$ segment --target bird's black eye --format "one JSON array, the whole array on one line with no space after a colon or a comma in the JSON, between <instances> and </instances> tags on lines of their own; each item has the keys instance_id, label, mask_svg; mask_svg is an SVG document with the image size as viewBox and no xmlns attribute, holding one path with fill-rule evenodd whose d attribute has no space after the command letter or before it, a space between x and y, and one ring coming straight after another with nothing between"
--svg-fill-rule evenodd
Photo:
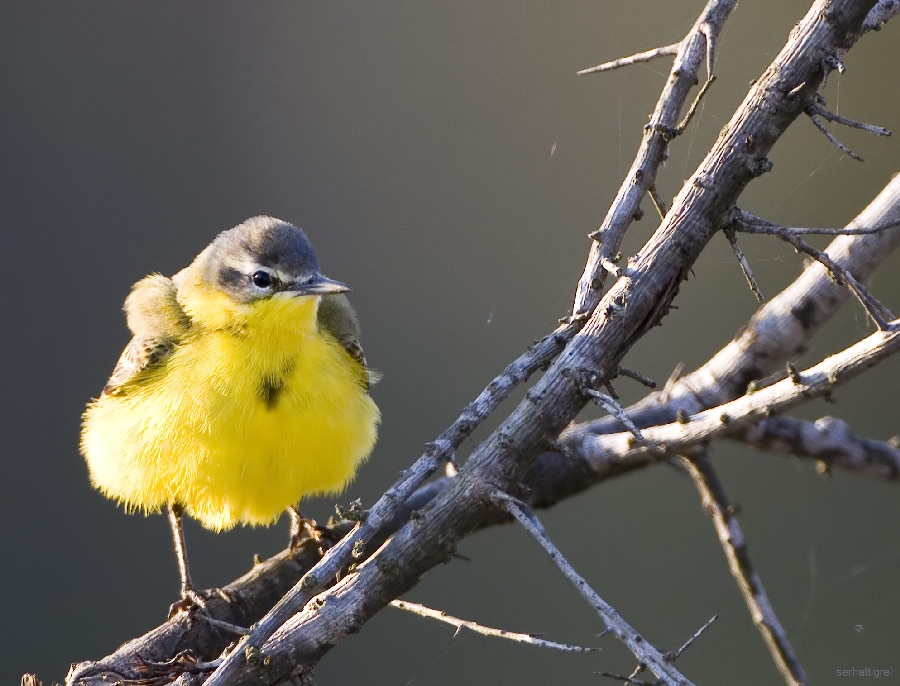
<instances>
[{"instance_id":1,"label":"bird's black eye","mask_svg":"<svg viewBox=\"0 0 900 686\"><path fill-rule=\"evenodd\" d=\"M253 273L250 278L255 286L262 289L269 288L273 283L273 278L270 273L264 270L258 270Z\"/></svg>"}]
</instances>

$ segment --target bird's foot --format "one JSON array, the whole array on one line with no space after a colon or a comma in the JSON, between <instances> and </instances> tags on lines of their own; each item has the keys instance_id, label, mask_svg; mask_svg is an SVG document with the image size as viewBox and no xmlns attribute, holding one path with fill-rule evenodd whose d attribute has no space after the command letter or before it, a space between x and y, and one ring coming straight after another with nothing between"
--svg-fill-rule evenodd
<instances>
[{"instance_id":1,"label":"bird's foot","mask_svg":"<svg viewBox=\"0 0 900 686\"><path fill-rule=\"evenodd\" d=\"M198 612L208 618L212 619L209 613L208 600L214 597L218 598L227 603L231 603L234 599L224 590L220 588L212 588L201 592L191 587L187 588L183 588L181 592L181 598L170 605L168 616L170 620L178 614L183 612L187 613Z\"/></svg>"},{"instance_id":2,"label":"bird's foot","mask_svg":"<svg viewBox=\"0 0 900 686\"><path fill-rule=\"evenodd\" d=\"M322 533L319 528L316 521L303 517L300 512L291 506L288 511L290 522L289 548L292 552L308 541L313 541L321 550L323 538Z\"/></svg>"}]
</instances>

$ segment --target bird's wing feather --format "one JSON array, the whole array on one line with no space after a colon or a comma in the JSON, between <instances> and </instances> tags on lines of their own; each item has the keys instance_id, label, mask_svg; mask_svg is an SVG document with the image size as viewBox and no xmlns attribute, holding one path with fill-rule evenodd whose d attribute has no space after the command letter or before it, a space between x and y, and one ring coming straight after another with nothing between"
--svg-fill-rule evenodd
<instances>
[{"instance_id":1,"label":"bird's wing feather","mask_svg":"<svg viewBox=\"0 0 900 686\"><path fill-rule=\"evenodd\" d=\"M177 289L171 279L158 274L154 274L136 282L125 302L127 322L133 336L123 351L103 391L106 396L122 392L123 386L145 370L161 365L172 352L190 327L190 321L177 301Z\"/></svg>"},{"instance_id":2,"label":"bird's wing feather","mask_svg":"<svg viewBox=\"0 0 900 686\"><path fill-rule=\"evenodd\" d=\"M346 296L341 293L322 296L318 312L318 323L321 328L335 338L349 355L361 365L365 372L365 383L366 387L380 379L380 374L368 368L363 348L360 341L361 330L357 314Z\"/></svg>"}]
</instances>

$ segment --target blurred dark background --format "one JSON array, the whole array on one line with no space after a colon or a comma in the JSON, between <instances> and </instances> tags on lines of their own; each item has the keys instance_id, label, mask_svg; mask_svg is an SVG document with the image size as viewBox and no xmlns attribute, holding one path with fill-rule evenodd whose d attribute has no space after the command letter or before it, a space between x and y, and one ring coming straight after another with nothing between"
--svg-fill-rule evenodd
<instances>
[{"instance_id":1,"label":"blurred dark background","mask_svg":"<svg viewBox=\"0 0 900 686\"><path fill-rule=\"evenodd\" d=\"M131 284L151 271L178 271L220 231L261 212L292 221L308 231L327 274L353 285L369 361L385 375L373 392L385 415L380 444L342 502L359 497L368 506L501 368L566 315L589 245L586 235L598 225L629 163L669 67L666 60L600 76L576 77L576 69L681 39L703 4L699 1L577 2L53 2L34 0L0 5L0 203L4 242L2 490L3 684L30 670L46 681L63 679L70 662L100 657L163 620L179 586L165 518L129 516L91 489L78 448L79 415L88 399L99 392L128 336L120 308ZM889 668L900 675L900 608L897 486L841 473L823 480L809 464L720 444L714 454L731 497L739 503L754 562L813 682L839 683L837 668ZM600 671L630 672L632 659L612 638L597 639L600 622L526 535L508 525L473 536L460 546L461 559L429 573L408 598L489 624L604 649L573 657L481 638L387 609L320 663L316 684L595 684ZM691 483L668 467L616 479L542 514L557 542L597 590L660 647L675 648L715 612L722 619L678 664L699 683L761 684L779 681L732 581ZM838 227L856 214L899 168L898 141L837 128L836 135L867 160L862 165L841 155L808 121L798 121L773 151L774 172L753 184L742 205L778 223ZM756 307L724 239L714 240L663 326L638 344L625 363L663 382L679 361L692 369L728 340ZM698 162L753 80L773 58L808 4L770 0L740 4L720 40L717 81L660 176L659 191L669 199ZM831 109L900 131L900 97L895 83L900 37L898 21L858 44L825 90ZM186 532L196 580L201 587L225 583L286 543L287 525L213 535L190 523ZM838 404L805 406L797 416L840 415L862 434L883 440L898 432L900 363L893 359L837 393ZM771 295L795 276L802 260L772 240L744 241L765 293ZM811 346L807 364L872 330L860 309L850 305ZM899 261L893 257L869 283L886 304L900 310ZM633 253L656 226L650 203L626 244ZM333 502L305 502L304 513L325 520ZM623 381L618 390L629 401L642 391Z\"/></svg>"}]
</instances>

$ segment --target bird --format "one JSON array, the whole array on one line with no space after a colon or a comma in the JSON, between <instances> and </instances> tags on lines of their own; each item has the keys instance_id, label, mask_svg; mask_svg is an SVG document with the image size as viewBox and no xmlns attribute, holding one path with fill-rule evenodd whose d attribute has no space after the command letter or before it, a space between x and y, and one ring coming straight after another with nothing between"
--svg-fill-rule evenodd
<instances>
[{"instance_id":1,"label":"bird","mask_svg":"<svg viewBox=\"0 0 900 686\"><path fill-rule=\"evenodd\" d=\"M156 272L136 282L125 301L126 321L132 335L101 394L89 403L82 418L81 448L93 487L131 512L168 512L179 570L183 607L205 606L204 597L194 588L187 561L182 522L185 513L204 527L219 532L240 525L271 525L286 510L299 522L295 507L304 496L341 492L374 449L381 415L368 390L378 376L369 369L360 341L360 321L345 294L350 286L322 275L316 252L303 231L292 224L269 216L257 216L219 234L189 265L170 278Z\"/></svg>"}]
</instances>

